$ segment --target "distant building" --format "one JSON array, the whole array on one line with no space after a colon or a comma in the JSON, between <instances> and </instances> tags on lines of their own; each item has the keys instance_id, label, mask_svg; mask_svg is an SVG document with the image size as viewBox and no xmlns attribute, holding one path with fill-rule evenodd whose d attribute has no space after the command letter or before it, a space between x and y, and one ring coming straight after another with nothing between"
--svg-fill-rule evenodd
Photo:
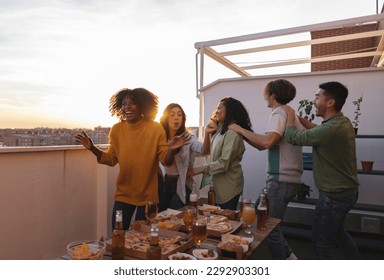
<instances>
[{"instance_id":1,"label":"distant building","mask_svg":"<svg viewBox=\"0 0 384 280\"><path fill-rule=\"evenodd\" d=\"M98 126L92 130L90 129L78 129L56 128L44 128L22 129L0 129L0 147L29 146L48 146L71 145L78 145L75 140L75 134L85 131L92 139L95 144L107 144L109 141L109 135L110 127L102 127Z\"/></svg>"},{"instance_id":2,"label":"distant building","mask_svg":"<svg viewBox=\"0 0 384 280\"><path fill-rule=\"evenodd\" d=\"M98 126L93 129L83 129L79 128L75 129L59 128L44 128L22 129L0 129L0 148L4 147L35 146L49 146L72 145L80 145L75 140L75 134L85 131L91 138L94 144L109 144L109 137L110 127L104 127ZM188 127L189 132L197 136L199 128L197 127Z\"/></svg>"}]
</instances>

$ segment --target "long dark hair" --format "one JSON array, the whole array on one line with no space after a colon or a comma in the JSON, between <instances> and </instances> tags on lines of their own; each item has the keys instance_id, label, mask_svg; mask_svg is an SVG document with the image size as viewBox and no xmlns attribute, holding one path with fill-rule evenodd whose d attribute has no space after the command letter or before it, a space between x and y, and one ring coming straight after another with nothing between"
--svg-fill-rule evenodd
<instances>
[{"instance_id":1,"label":"long dark hair","mask_svg":"<svg viewBox=\"0 0 384 280\"><path fill-rule=\"evenodd\" d=\"M226 110L226 115L221 129L220 134L224 135L223 134L228 131L228 126L233 123L235 123L239 125L243 128L252 131L252 126L248 112L242 103L238 100L234 98L230 97L226 97L220 100L220 102L225 106Z\"/></svg>"},{"instance_id":2,"label":"long dark hair","mask_svg":"<svg viewBox=\"0 0 384 280\"><path fill-rule=\"evenodd\" d=\"M182 124L181 126L176 133L176 135L179 135L186 131L185 122L186 124L186 115L183 109L179 104L175 103L171 103L165 108L162 116L160 119L160 123L161 123L166 133L167 140L171 139L170 138L170 134L168 121L171 110L176 107L180 109L182 113Z\"/></svg>"},{"instance_id":3,"label":"long dark hair","mask_svg":"<svg viewBox=\"0 0 384 280\"><path fill-rule=\"evenodd\" d=\"M124 98L128 97L137 105L143 118L149 120L154 120L158 112L158 97L151 92L143 88L137 88L133 89L123 88L114 94L110 99L109 111L110 111L112 116L117 116L121 121L125 120L124 114L121 109L122 109L122 105Z\"/></svg>"}]
</instances>

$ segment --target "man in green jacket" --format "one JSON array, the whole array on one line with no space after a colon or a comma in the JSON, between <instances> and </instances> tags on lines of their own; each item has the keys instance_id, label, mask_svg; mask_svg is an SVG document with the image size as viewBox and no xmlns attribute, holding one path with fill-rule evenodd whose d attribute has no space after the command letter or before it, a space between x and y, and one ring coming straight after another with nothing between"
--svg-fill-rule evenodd
<instances>
[{"instance_id":1,"label":"man in green jacket","mask_svg":"<svg viewBox=\"0 0 384 280\"><path fill-rule=\"evenodd\" d=\"M315 96L314 104L316 109L316 116L324 118L323 122L319 125L303 121L303 125L308 129L300 131L295 128L295 112L290 106L283 106L288 115L287 128L284 134L287 142L300 146L313 146L313 173L315 184L319 191L319 195L315 209L312 233L312 240L316 255L318 259L334 259L333 249L336 242L349 259L359 259L360 255L354 241L343 226L346 215L356 203L358 196L358 185L355 140L355 132L349 119L344 116L341 110L348 95L348 89L339 82L328 82L319 85L319 89Z\"/></svg>"}]
</instances>

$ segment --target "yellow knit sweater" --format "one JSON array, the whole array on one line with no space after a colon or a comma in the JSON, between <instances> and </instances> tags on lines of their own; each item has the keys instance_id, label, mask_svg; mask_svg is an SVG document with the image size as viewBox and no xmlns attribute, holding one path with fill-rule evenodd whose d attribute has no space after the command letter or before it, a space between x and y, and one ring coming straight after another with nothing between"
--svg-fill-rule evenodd
<instances>
[{"instance_id":1,"label":"yellow knit sweater","mask_svg":"<svg viewBox=\"0 0 384 280\"><path fill-rule=\"evenodd\" d=\"M125 121L117 123L111 128L110 135L110 144L108 150L103 152L101 157L98 162L105 165L113 166L119 163L119 172L116 181L115 201L122 202L139 206L145 205L146 201L158 201L158 181L159 161L164 165L164 160L168 150L168 146L164 129L159 123L143 119L133 125Z\"/></svg>"}]
</instances>

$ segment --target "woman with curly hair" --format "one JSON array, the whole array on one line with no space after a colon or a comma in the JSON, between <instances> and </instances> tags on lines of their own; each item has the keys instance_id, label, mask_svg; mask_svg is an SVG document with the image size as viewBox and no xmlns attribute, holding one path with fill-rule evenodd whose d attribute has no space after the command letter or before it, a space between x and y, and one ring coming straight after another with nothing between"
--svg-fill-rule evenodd
<instances>
[{"instance_id":1,"label":"woman with curly hair","mask_svg":"<svg viewBox=\"0 0 384 280\"><path fill-rule=\"evenodd\" d=\"M245 149L243 138L241 135L232 130L228 130L228 126L233 123L236 123L243 127L247 127L248 130L252 130L252 126L250 120L248 112L240 101L231 97L226 97L221 99L214 113L214 118L218 126L216 133L212 136L210 148L210 159L202 166L194 167L194 174L202 173L205 175L210 175L215 188L216 196L216 204L222 208L236 210L240 195L243 191L244 181L242 168L240 163L242 159Z\"/></svg>"},{"instance_id":2,"label":"woman with curly hair","mask_svg":"<svg viewBox=\"0 0 384 280\"><path fill-rule=\"evenodd\" d=\"M209 153L210 140L209 135L213 132L208 126L205 130L204 142L202 144L192 133L189 143L178 149L175 155L175 159L172 165L164 167L166 173L164 177L164 184L159 190L160 203L159 206L159 212L168 208L177 209L189 204L189 196L193 190L194 181L192 175L193 171L193 167L195 160L195 156L205 155ZM171 103L166 107L160 120L161 123L166 133L167 140L169 141L176 136L181 135L186 132L186 115L182 107L176 103Z\"/></svg>"},{"instance_id":3,"label":"woman with curly hair","mask_svg":"<svg viewBox=\"0 0 384 280\"><path fill-rule=\"evenodd\" d=\"M109 146L107 151L100 150L93 143L89 136L85 132L75 135L76 140L93 153L97 158L98 163L113 166L119 163L119 172L116 181L116 187L112 217L112 227L114 227L116 210L123 210L123 228L127 230L135 210L137 210L135 220L145 220L145 205L147 201L158 201L158 181L159 161L165 165L173 164L175 151L184 145L189 140L185 133L180 137L174 138L167 143L164 130L160 124L154 121L158 111L158 97L149 91L143 88L129 89L125 88L120 90L111 97L109 109L112 115L117 117L121 120L111 128L109 139Z\"/></svg>"}]
</instances>

